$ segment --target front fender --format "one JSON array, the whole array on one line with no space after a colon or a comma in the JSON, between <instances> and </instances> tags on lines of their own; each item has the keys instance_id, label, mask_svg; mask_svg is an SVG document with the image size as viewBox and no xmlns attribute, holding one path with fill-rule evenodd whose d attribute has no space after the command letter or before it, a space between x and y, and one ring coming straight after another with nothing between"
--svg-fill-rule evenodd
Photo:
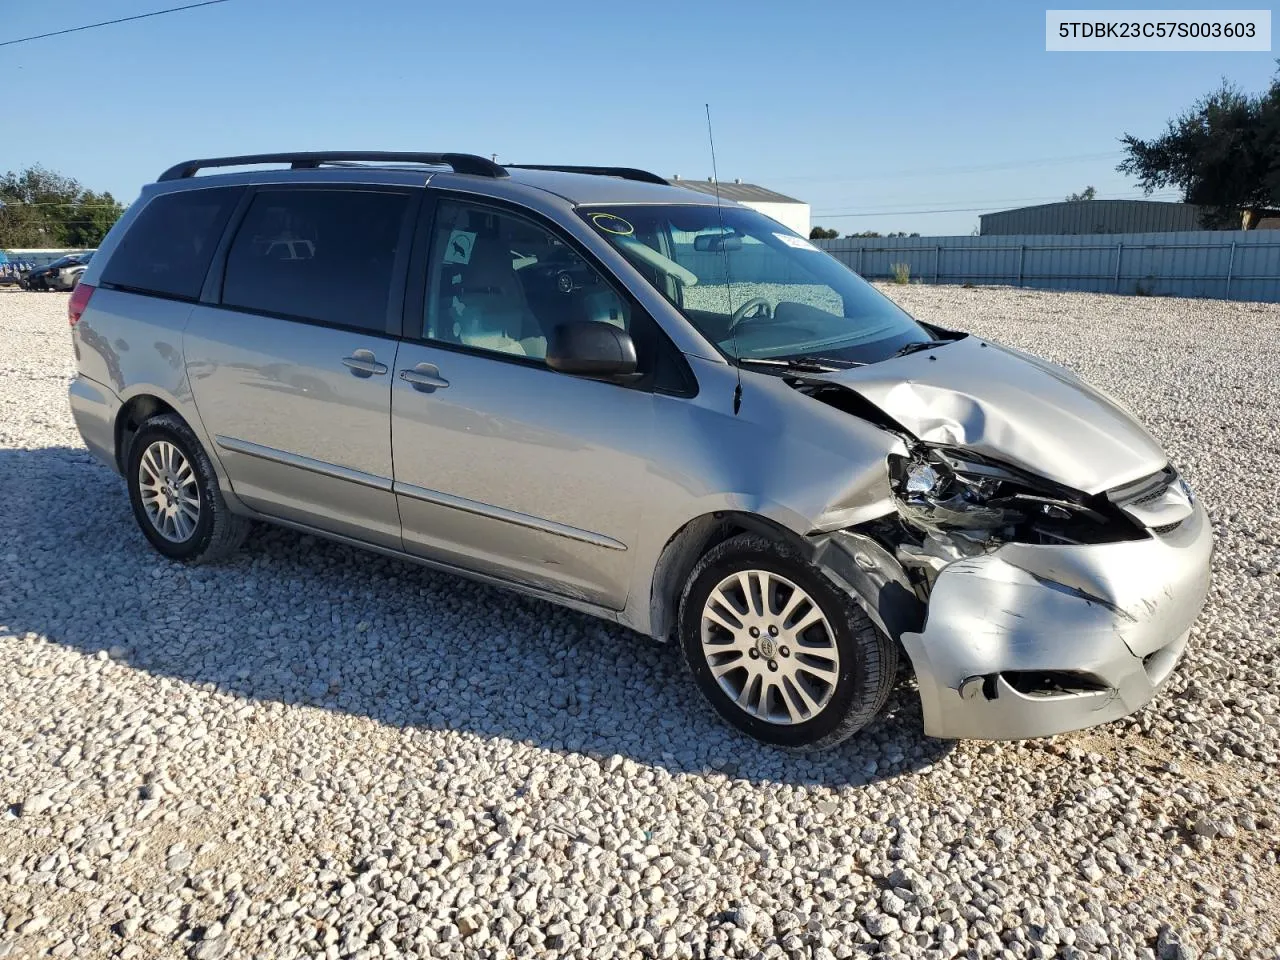
<instances>
[{"instance_id":1,"label":"front fender","mask_svg":"<svg viewBox=\"0 0 1280 960\"><path fill-rule=\"evenodd\" d=\"M669 550L682 550L687 533L714 524L717 513L754 517L802 545L811 536L864 523L894 512L887 465L890 453L906 453L902 439L888 430L801 393L779 377L688 356L700 388L693 399L655 395L655 434L649 488L641 519L634 579L622 621L645 634L664 637L671 592L679 586L668 581L671 569L687 569L686 558L674 565ZM705 537L693 536L692 542L705 542Z\"/></svg>"}]
</instances>

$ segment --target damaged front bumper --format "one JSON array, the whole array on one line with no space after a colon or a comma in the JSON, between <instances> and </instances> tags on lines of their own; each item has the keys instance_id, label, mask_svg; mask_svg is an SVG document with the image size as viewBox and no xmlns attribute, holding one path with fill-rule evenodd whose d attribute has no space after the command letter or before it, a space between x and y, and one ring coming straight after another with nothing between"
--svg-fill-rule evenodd
<instances>
[{"instance_id":1,"label":"damaged front bumper","mask_svg":"<svg viewBox=\"0 0 1280 960\"><path fill-rule=\"evenodd\" d=\"M1202 608L1208 589L1212 540L1210 523L1198 502L1189 516L1173 529L1143 540L1083 545L1041 545L1008 543L989 553L952 562L941 569L932 587L923 629L900 633L918 679L926 734L947 738L1012 739L1046 736L1099 724L1130 714L1150 701L1169 677L1183 653L1192 624Z\"/></svg>"}]
</instances>

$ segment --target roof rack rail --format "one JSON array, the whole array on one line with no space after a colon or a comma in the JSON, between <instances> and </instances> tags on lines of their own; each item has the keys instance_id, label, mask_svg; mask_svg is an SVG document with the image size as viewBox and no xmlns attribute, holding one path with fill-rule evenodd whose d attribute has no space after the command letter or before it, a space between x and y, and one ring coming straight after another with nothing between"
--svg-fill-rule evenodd
<instances>
[{"instance_id":1,"label":"roof rack rail","mask_svg":"<svg viewBox=\"0 0 1280 960\"><path fill-rule=\"evenodd\" d=\"M325 163L347 161L366 162L408 163L450 166L454 172L496 178L509 177L505 168L481 156L463 153L386 152L366 151L320 151L249 155L191 160L177 164L164 171L159 178L160 182L194 177L201 169L259 164L290 164L292 169L314 169Z\"/></svg>"},{"instance_id":2,"label":"roof rack rail","mask_svg":"<svg viewBox=\"0 0 1280 960\"><path fill-rule=\"evenodd\" d=\"M523 169L540 170L611 176L631 180L666 185L670 185L667 180L653 173L635 168L625 167L528 164L507 164L508 167Z\"/></svg>"}]
</instances>

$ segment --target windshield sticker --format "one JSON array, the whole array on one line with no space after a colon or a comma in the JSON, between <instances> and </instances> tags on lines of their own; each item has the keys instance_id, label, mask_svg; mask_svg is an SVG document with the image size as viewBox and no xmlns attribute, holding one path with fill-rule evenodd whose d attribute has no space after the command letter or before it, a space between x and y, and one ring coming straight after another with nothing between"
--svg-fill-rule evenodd
<instances>
[{"instance_id":1,"label":"windshield sticker","mask_svg":"<svg viewBox=\"0 0 1280 960\"><path fill-rule=\"evenodd\" d=\"M633 225L622 217L609 213L595 213L590 215L590 219L597 229L607 233L619 236L632 236L635 232Z\"/></svg>"},{"instance_id":2,"label":"windshield sticker","mask_svg":"<svg viewBox=\"0 0 1280 960\"><path fill-rule=\"evenodd\" d=\"M444 255L443 262L448 263L465 265L469 264L472 248L476 237L475 233L455 229L451 232Z\"/></svg>"},{"instance_id":3,"label":"windshield sticker","mask_svg":"<svg viewBox=\"0 0 1280 960\"><path fill-rule=\"evenodd\" d=\"M793 248L821 252L820 249L801 237L775 232L773 236L788 246Z\"/></svg>"}]
</instances>

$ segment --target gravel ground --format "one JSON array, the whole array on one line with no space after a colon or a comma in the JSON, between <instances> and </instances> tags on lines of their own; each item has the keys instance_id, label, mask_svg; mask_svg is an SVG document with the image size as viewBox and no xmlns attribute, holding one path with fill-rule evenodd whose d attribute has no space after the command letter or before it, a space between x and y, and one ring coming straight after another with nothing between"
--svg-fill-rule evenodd
<instances>
[{"instance_id":1,"label":"gravel ground","mask_svg":"<svg viewBox=\"0 0 1280 960\"><path fill-rule=\"evenodd\" d=\"M1280 622L1280 306L914 285L885 289L923 318L968 328L1066 363L1123 400L1151 427L1209 506L1218 539L1214 587L1184 663L1166 692L1135 718L1089 732L1018 744L946 743L925 738L911 689L896 691L887 716L837 751L798 757L752 744L713 719L670 650L600 622L469 582L280 530L260 529L231 564L192 570L162 561L135 530L122 481L83 451L64 394L71 365L63 295L0 293L0 957L242 958L443 956L844 957L877 953L935 957L1280 957L1280 815L1277 627Z\"/></svg>"}]
</instances>

